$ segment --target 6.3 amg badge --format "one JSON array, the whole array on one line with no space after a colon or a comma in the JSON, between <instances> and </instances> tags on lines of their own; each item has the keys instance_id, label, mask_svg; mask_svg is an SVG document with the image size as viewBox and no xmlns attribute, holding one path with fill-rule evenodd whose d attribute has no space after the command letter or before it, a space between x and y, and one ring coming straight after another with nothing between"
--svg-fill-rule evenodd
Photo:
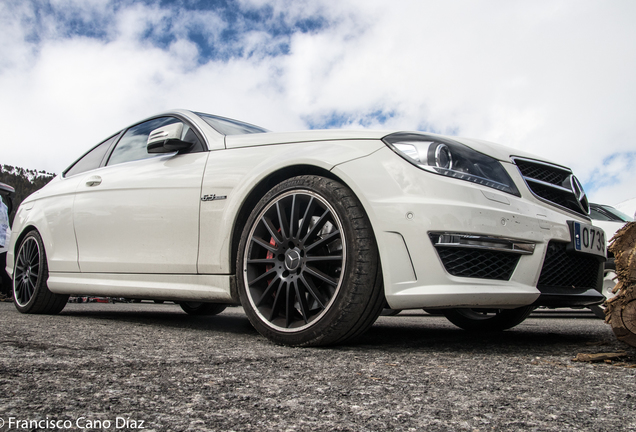
<instances>
[{"instance_id":1,"label":"6.3 amg badge","mask_svg":"<svg viewBox=\"0 0 636 432\"><path fill-rule=\"evenodd\" d=\"M206 194L200 199L203 201L207 201L222 200L227 199L227 196L223 196L214 194Z\"/></svg>"}]
</instances>

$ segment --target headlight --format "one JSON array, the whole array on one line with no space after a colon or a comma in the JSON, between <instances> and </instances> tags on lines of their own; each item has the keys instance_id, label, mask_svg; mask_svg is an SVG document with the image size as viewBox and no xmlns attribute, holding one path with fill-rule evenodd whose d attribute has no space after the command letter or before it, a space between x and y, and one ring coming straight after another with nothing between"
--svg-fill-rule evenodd
<instances>
[{"instance_id":1,"label":"headlight","mask_svg":"<svg viewBox=\"0 0 636 432\"><path fill-rule=\"evenodd\" d=\"M426 171L475 183L518 196L521 196L514 183L499 161L489 156L478 152L467 146L449 139L412 133L396 133L388 136L383 139L386 144L399 155L411 163Z\"/></svg>"}]
</instances>

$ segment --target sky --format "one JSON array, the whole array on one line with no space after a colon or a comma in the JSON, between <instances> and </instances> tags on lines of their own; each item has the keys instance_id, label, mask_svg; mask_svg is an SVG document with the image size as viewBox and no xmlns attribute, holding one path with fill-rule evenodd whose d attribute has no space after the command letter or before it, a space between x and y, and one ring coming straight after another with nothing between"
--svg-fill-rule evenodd
<instances>
[{"instance_id":1,"label":"sky","mask_svg":"<svg viewBox=\"0 0 636 432\"><path fill-rule=\"evenodd\" d=\"M529 152L572 168L583 184L591 201L614 205L635 197L636 137L636 0L436 0L225 0L195 1L1 0L0 17L0 163L59 173L95 144L132 123L167 109L183 108L239 119L276 131L327 128L359 128L415 130L484 139Z\"/></svg>"}]
</instances>

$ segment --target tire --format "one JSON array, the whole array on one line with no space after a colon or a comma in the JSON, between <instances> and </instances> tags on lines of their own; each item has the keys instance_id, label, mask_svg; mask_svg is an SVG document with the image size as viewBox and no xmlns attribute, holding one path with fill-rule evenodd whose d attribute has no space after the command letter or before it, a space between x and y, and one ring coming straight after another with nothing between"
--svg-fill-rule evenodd
<instances>
[{"instance_id":1,"label":"tire","mask_svg":"<svg viewBox=\"0 0 636 432\"><path fill-rule=\"evenodd\" d=\"M449 309L443 310L443 313L450 322L465 330L475 332L502 331L513 327L524 321L530 314L534 310L534 306L526 306L515 309Z\"/></svg>"},{"instance_id":2,"label":"tire","mask_svg":"<svg viewBox=\"0 0 636 432\"><path fill-rule=\"evenodd\" d=\"M438 316L443 315L444 315L444 311L441 309L433 309L423 308L423 311L430 315Z\"/></svg>"},{"instance_id":3,"label":"tire","mask_svg":"<svg viewBox=\"0 0 636 432\"><path fill-rule=\"evenodd\" d=\"M226 308L225 304L212 303L198 302L180 302L179 304L183 311L191 315L197 315L201 316L206 315L216 315L222 313Z\"/></svg>"},{"instance_id":4,"label":"tire","mask_svg":"<svg viewBox=\"0 0 636 432\"><path fill-rule=\"evenodd\" d=\"M243 230L237 255L237 277L240 300L249 320L259 333L275 343L292 346L316 346L340 343L360 335L375 322L385 303L380 262L373 231L361 204L350 189L336 181L318 176L300 176L283 181L267 193L254 208Z\"/></svg>"},{"instance_id":5,"label":"tire","mask_svg":"<svg viewBox=\"0 0 636 432\"><path fill-rule=\"evenodd\" d=\"M13 277L13 289L15 306L21 313L30 314L57 314L64 308L70 295L61 295L52 293L47 287L48 273L47 257L41 237L37 231L31 231L23 238L15 258L15 265Z\"/></svg>"},{"instance_id":6,"label":"tire","mask_svg":"<svg viewBox=\"0 0 636 432\"><path fill-rule=\"evenodd\" d=\"M393 309L386 307L381 311L381 316L395 316L401 313L402 311L403 310L397 309Z\"/></svg>"},{"instance_id":7,"label":"tire","mask_svg":"<svg viewBox=\"0 0 636 432\"><path fill-rule=\"evenodd\" d=\"M604 319L606 318L605 307L602 305L592 305L594 306L589 306L589 308L594 314L597 318Z\"/></svg>"}]
</instances>

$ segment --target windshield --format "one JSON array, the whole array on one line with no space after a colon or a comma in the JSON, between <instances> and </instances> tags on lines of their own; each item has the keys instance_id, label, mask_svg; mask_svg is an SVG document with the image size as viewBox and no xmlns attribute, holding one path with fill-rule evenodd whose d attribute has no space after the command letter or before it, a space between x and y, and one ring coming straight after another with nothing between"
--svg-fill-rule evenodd
<instances>
[{"instance_id":1,"label":"windshield","mask_svg":"<svg viewBox=\"0 0 636 432\"><path fill-rule=\"evenodd\" d=\"M633 218L610 206L606 205L595 204L591 203L590 206L590 217L595 220L605 221L628 222L632 222Z\"/></svg>"},{"instance_id":2,"label":"windshield","mask_svg":"<svg viewBox=\"0 0 636 432\"><path fill-rule=\"evenodd\" d=\"M620 220L626 222L632 222L633 218L626 214L610 206L606 205L601 205L601 207L609 213L610 213Z\"/></svg>"},{"instance_id":3,"label":"windshield","mask_svg":"<svg viewBox=\"0 0 636 432\"><path fill-rule=\"evenodd\" d=\"M234 135L258 133L264 133L269 132L268 130L257 126L231 119L198 112L196 114L200 117L213 128L220 133L224 135Z\"/></svg>"}]
</instances>

